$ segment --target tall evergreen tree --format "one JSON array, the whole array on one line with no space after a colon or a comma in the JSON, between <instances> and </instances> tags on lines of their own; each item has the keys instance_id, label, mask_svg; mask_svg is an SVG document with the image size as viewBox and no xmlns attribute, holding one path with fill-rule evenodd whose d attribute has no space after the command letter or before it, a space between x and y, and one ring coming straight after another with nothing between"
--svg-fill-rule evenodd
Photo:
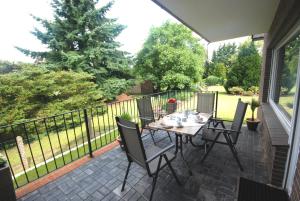
<instances>
[{"instance_id":1,"label":"tall evergreen tree","mask_svg":"<svg viewBox=\"0 0 300 201\"><path fill-rule=\"evenodd\" d=\"M237 50L237 47L235 43L228 43L230 44L225 44L221 46L215 51L213 53L212 57L212 61L214 64L221 63L223 63L229 69L232 64L232 57L236 54Z\"/></svg>"},{"instance_id":2,"label":"tall evergreen tree","mask_svg":"<svg viewBox=\"0 0 300 201\"><path fill-rule=\"evenodd\" d=\"M245 90L249 90L250 87L259 85L260 74L261 64L261 57L253 41L245 41L239 48L237 57L232 67L228 72L227 81L224 86L227 91L232 87L237 86L241 87Z\"/></svg>"},{"instance_id":3,"label":"tall evergreen tree","mask_svg":"<svg viewBox=\"0 0 300 201\"><path fill-rule=\"evenodd\" d=\"M129 78L128 71L128 58L125 52L118 50L120 44L114 40L123 30L124 26L117 23L115 19L106 18L107 13L113 5L112 1L100 8L96 8L97 0L53 0L51 4L54 11L54 19L52 21L33 16L36 21L40 23L44 27L45 31L35 28L32 34L44 44L48 47L49 51L39 52L17 47L23 53L30 56L35 59L46 62L48 68L55 70L65 70L84 71L93 74L96 78L96 80L99 84L107 78L116 77Z\"/></svg>"}]
</instances>

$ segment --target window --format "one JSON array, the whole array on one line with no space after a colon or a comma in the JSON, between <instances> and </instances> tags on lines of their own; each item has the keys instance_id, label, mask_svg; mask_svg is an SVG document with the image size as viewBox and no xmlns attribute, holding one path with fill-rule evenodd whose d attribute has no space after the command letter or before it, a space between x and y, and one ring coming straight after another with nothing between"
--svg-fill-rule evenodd
<instances>
[{"instance_id":1,"label":"window","mask_svg":"<svg viewBox=\"0 0 300 201\"><path fill-rule=\"evenodd\" d=\"M295 101L295 97L296 89L298 65L299 61L300 41L300 34L298 34L290 40L283 46L278 49L277 56L277 68L275 86L273 100L278 107L284 114L289 121L291 121Z\"/></svg>"}]
</instances>

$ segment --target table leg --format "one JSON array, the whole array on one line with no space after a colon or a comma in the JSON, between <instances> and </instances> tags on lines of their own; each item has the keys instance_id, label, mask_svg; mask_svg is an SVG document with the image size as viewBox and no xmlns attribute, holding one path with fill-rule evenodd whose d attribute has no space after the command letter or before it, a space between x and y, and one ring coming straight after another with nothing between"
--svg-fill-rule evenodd
<instances>
[{"instance_id":1,"label":"table leg","mask_svg":"<svg viewBox=\"0 0 300 201\"><path fill-rule=\"evenodd\" d=\"M183 152L183 142L182 135L178 134L176 134L176 139L175 154L177 155L179 149L180 154L184 164L188 170L189 174L192 175L192 172L187 162L184 157Z\"/></svg>"}]
</instances>

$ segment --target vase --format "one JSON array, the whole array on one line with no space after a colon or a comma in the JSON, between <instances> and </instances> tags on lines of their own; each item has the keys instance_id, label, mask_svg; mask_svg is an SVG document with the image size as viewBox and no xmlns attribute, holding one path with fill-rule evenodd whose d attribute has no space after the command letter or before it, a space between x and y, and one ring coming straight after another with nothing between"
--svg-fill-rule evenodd
<instances>
[{"instance_id":1,"label":"vase","mask_svg":"<svg viewBox=\"0 0 300 201\"><path fill-rule=\"evenodd\" d=\"M177 103L167 103L167 113L170 114L175 112L177 108Z\"/></svg>"},{"instance_id":2,"label":"vase","mask_svg":"<svg viewBox=\"0 0 300 201\"><path fill-rule=\"evenodd\" d=\"M14 186L13 184L11 172L9 167L7 163L2 167L0 169L0 196L1 200L10 201L16 201L16 198Z\"/></svg>"}]
</instances>

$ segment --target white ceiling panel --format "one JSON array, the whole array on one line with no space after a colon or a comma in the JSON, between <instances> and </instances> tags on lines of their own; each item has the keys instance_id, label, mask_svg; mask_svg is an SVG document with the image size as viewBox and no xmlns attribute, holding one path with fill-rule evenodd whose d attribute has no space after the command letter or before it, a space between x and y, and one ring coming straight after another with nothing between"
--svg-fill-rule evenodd
<instances>
[{"instance_id":1,"label":"white ceiling panel","mask_svg":"<svg viewBox=\"0 0 300 201\"><path fill-rule=\"evenodd\" d=\"M250 35L264 33L268 32L276 12L279 0L153 0L153 1L201 36L208 41L212 42Z\"/></svg>"}]
</instances>

